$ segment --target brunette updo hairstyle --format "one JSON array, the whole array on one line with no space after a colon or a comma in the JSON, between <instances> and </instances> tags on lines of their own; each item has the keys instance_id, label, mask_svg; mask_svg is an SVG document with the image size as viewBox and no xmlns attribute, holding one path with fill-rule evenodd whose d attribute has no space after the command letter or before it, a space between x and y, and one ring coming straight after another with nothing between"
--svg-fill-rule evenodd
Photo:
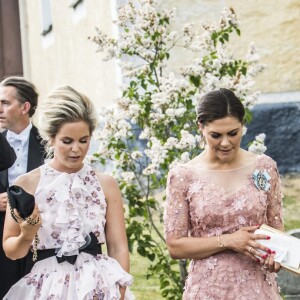
<instances>
[{"instance_id":1,"label":"brunette updo hairstyle","mask_svg":"<svg viewBox=\"0 0 300 300\"><path fill-rule=\"evenodd\" d=\"M209 92L204 95L199 102L197 106L197 123L205 126L207 123L223 118L230 116L237 118L242 124L244 120L245 110L243 105L241 102L232 91L224 88L220 88L220 89Z\"/></svg>"}]
</instances>

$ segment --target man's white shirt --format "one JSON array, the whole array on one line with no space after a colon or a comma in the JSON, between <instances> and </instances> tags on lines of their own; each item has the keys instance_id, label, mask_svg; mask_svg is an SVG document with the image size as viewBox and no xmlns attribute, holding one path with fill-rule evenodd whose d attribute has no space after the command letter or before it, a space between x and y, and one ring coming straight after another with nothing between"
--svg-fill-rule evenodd
<instances>
[{"instance_id":1,"label":"man's white shirt","mask_svg":"<svg viewBox=\"0 0 300 300\"><path fill-rule=\"evenodd\" d=\"M15 181L17 177L26 173L27 173L28 153L30 132L32 128L32 123L30 123L21 133L17 134L9 130L8 129L6 137L10 145L13 147L16 154L17 158L13 166L8 169L8 178L9 186L11 186Z\"/></svg>"}]
</instances>

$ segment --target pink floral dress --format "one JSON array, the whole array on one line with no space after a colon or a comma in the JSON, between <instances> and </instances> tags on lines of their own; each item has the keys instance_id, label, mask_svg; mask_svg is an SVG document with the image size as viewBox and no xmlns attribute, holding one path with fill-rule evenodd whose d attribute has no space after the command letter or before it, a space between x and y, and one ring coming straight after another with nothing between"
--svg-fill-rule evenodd
<instances>
[{"instance_id":1,"label":"pink floral dress","mask_svg":"<svg viewBox=\"0 0 300 300\"><path fill-rule=\"evenodd\" d=\"M94 171L90 166L86 165L77 173L70 174L58 172L47 164L40 167L41 177L35 194L35 198L41 212L42 224L38 232L38 250L57 248L57 256L65 256L78 255L74 266L66 261L58 263L55 256L36 262L31 271L13 286L4 298L12 300L18 299L77 300L99 299L104 300L120 299L119 286L130 286L134 279L126 272L122 268L116 260L104 254L93 256L84 252L79 252L79 248L85 244L85 238L89 232L93 232L101 244L105 244L105 236L104 229L106 221L106 202L104 194ZM129 290L126 299L132 299Z\"/></svg>"},{"instance_id":2,"label":"pink floral dress","mask_svg":"<svg viewBox=\"0 0 300 300\"><path fill-rule=\"evenodd\" d=\"M166 238L177 237L210 237L228 233L232 233L242 227L265 223L275 228L282 227L282 200L281 183L276 164L271 158L265 155L259 155L253 162L238 169L222 171L200 169L202 168L188 164L175 166L169 173L167 187L167 198L164 217ZM227 250L203 259L192 259L189 268L189 274L186 281L183 299L198 300L215 300L219 299L228 300L232 299L247 300L281 299L275 278L275 274L262 270L260 265L244 255Z\"/></svg>"}]
</instances>

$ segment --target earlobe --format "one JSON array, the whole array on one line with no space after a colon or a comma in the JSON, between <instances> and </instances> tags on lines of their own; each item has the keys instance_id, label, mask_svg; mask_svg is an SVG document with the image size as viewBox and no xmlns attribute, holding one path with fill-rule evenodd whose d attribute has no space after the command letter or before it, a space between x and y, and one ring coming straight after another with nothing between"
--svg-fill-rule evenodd
<instances>
[{"instance_id":1,"label":"earlobe","mask_svg":"<svg viewBox=\"0 0 300 300\"><path fill-rule=\"evenodd\" d=\"M26 114L30 111L31 105L27 100L24 104L22 114L25 115Z\"/></svg>"},{"instance_id":2,"label":"earlobe","mask_svg":"<svg viewBox=\"0 0 300 300\"><path fill-rule=\"evenodd\" d=\"M199 122L197 123L198 125L198 129L201 131L203 131L204 126L203 125L203 124Z\"/></svg>"}]
</instances>

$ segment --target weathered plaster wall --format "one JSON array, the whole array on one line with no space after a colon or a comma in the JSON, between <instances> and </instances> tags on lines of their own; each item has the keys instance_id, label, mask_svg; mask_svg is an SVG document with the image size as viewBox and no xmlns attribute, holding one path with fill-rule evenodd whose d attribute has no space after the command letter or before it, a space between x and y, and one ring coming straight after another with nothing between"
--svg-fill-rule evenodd
<instances>
[{"instance_id":1,"label":"weathered plaster wall","mask_svg":"<svg viewBox=\"0 0 300 300\"><path fill-rule=\"evenodd\" d=\"M249 43L254 42L261 55L261 61L267 65L266 69L257 79L257 83L255 87L265 93L270 93L294 91L300 91L300 36L299 32L300 22L299 18L300 12L300 1L296 0L255 0L251 1L245 0L225 0L221 1L213 0L187 0L183 1L173 0L163 0L163 7L177 7L178 27L186 23L192 22L196 24L218 20L220 13L225 6L233 7L237 14L241 29L241 37L234 37L231 41L232 52L236 55L243 57L247 51ZM181 50L177 51L176 60L177 64L184 64L187 59L190 60L190 56L186 57Z\"/></svg>"},{"instance_id":2,"label":"weathered plaster wall","mask_svg":"<svg viewBox=\"0 0 300 300\"><path fill-rule=\"evenodd\" d=\"M41 101L54 86L58 85L67 84L75 88L88 96L96 103L98 107L109 105L117 96L117 74L115 62L102 62L102 54L96 52L96 45L87 38L95 33L95 26L99 26L108 34L112 32L112 1L102 0L98 1L92 0L84 0L86 16L77 22L73 22L73 10L70 6L70 0L50 1L53 26L53 30L51 34L45 38L41 37L42 27L41 0L26 0L26 9L27 21L26 34L28 46L28 60L27 75L25 69L25 76L29 75L29 79L36 84L40 93L40 97Z\"/></svg>"}]
</instances>

